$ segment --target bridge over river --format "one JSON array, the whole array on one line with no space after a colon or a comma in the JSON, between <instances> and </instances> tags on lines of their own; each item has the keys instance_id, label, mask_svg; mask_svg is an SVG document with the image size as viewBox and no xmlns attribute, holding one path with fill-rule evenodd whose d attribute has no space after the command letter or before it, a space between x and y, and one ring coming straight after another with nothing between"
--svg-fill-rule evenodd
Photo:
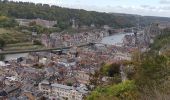
<instances>
[{"instance_id":1,"label":"bridge over river","mask_svg":"<svg viewBox=\"0 0 170 100\"><path fill-rule=\"evenodd\" d=\"M57 50L69 49L73 47L79 47L92 46L96 44L102 44L100 43L85 43L87 44L83 44L76 46L72 46L66 47L54 48L40 49L32 50L28 50L14 51L2 51L1 50L0 55L13 54L26 53L35 52L39 52L50 51L48 52L52 51Z\"/></svg>"}]
</instances>

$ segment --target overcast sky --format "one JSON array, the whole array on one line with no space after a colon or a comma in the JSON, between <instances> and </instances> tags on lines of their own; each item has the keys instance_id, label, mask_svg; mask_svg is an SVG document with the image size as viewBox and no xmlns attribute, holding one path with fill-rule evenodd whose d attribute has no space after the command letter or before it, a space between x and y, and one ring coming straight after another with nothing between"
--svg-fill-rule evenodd
<instances>
[{"instance_id":1,"label":"overcast sky","mask_svg":"<svg viewBox=\"0 0 170 100\"><path fill-rule=\"evenodd\" d=\"M12 0L15 1L24 1L38 3L44 3L52 5L57 5L59 6L72 8L83 9L92 11L109 12L123 13L134 14L144 15L153 16L157 16L170 17L170 0Z\"/></svg>"}]
</instances>

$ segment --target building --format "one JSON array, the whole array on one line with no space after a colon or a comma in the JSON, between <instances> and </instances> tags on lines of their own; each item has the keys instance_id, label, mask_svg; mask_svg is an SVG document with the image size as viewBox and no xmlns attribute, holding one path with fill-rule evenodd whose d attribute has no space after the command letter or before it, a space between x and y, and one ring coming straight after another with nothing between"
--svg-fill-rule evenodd
<instances>
[{"instance_id":1,"label":"building","mask_svg":"<svg viewBox=\"0 0 170 100\"><path fill-rule=\"evenodd\" d=\"M170 28L170 22L160 22L158 26L160 29Z\"/></svg>"},{"instance_id":2,"label":"building","mask_svg":"<svg viewBox=\"0 0 170 100\"><path fill-rule=\"evenodd\" d=\"M47 67L46 69L45 67L46 76L53 76L56 72L55 68L51 67Z\"/></svg>"},{"instance_id":3,"label":"building","mask_svg":"<svg viewBox=\"0 0 170 100\"><path fill-rule=\"evenodd\" d=\"M20 89L20 85L15 85L13 86L6 86L3 90L5 91L1 91L0 95L1 94L0 98L2 95L2 97L7 95L8 96L15 96L19 94Z\"/></svg>"},{"instance_id":4,"label":"building","mask_svg":"<svg viewBox=\"0 0 170 100\"><path fill-rule=\"evenodd\" d=\"M56 22L58 21L52 21L44 20L39 18L37 19L16 19L16 20L19 24L21 26L29 26L31 22L35 22L36 25L39 25L47 28L51 28L58 23Z\"/></svg>"},{"instance_id":5,"label":"building","mask_svg":"<svg viewBox=\"0 0 170 100\"><path fill-rule=\"evenodd\" d=\"M27 19L16 19L16 20L19 24L21 26L29 26L29 25L31 22L31 20Z\"/></svg>"},{"instance_id":6,"label":"building","mask_svg":"<svg viewBox=\"0 0 170 100\"><path fill-rule=\"evenodd\" d=\"M131 59L131 54L127 53L125 53L117 52L114 56L114 60L119 61L125 60L130 61Z\"/></svg>"},{"instance_id":7,"label":"building","mask_svg":"<svg viewBox=\"0 0 170 100\"><path fill-rule=\"evenodd\" d=\"M51 93L51 88L50 83L46 80L42 81L41 83L39 83L38 87L40 91L42 91L47 94L50 93Z\"/></svg>"},{"instance_id":8,"label":"building","mask_svg":"<svg viewBox=\"0 0 170 100\"><path fill-rule=\"evenodd\" d=\"M6 91L2 90L0 90L0 100L5 100L6 99L8 94L7 93Z\"/></svg>"},{"instance_id":9,"label":"building","mask_svg":"<svg viewBox=\"0 0 170 100\"><path fill-rule=\"evenodd\" d=\"M108 26L110 25L105 25L102 27L106 30L112 29Z\"/></svg>"},{"instance_id":10,"label":"building","mask_svg":"<svg viewBox=\"0 0 170 100\"><path fill-rule=\"evenodd\" d=\"M90 76L87 72L83 71L77 71L75 76L78 82L82 84L89 84L90 82Z\"/></svg>"},{"instance_id":11,"label":"building","mask_svg":"<svg viewBox=\"0 0 170 100\"><path fill-rule=\"evenodd\" d=\"M77 89L73 87L59 84L53 84L51 85L52 87L52 93L60 97L67 98L65 99L72 100L82 100L84 95L84 94L88 93L85 91L81 91L81 89Z\"/></svg>"},{"instance_id":12,"label":"building","mask_svg":"<svg viewBox=\"0 0 170 100\"><path fill-rule=\"evenodd\" d=\"M34 20L32 20L36 22L36 24L47 28L51 28L58 23L56 22L58 21L52 21L44 20L39 18Z\"/></svg>"},{"instance_id":13,"label":"building","mask_svg":"<svg viewBox=\"0 0 170 100\"><path fill-rule=\"evenodd\" d=\"M87 89L82 86L78 87L75 88L75 87L65 85L54 83L55 84L51 84L47 81L42 81L44 82L39 83L39 89L40 91L45 93L47 96L49 93L49 96L54 96L56 98L61 98L69 100L83 100L83 97L88 93Z\"/></svg>"}]
</instances>

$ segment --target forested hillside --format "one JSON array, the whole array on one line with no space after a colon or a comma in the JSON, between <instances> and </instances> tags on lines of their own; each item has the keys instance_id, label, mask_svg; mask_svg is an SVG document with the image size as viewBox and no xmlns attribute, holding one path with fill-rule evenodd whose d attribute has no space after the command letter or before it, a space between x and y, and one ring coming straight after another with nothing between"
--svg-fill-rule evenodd
<instances>
[{"instance_id":1,"label":"forested hillside","mask_svg":"<svg viewBox=\"0 0 170 100\"><path fill-rule=\"evenodd\" d=\"M39 18L49 20L56 20L60 23L64 24L69 25L71 21L69 20L74 19L75 19L78 24L81 25L86 25L91 26L89 25L94 24L97 26L109 25L110 27L119 28L124 27L128 27L135 26L139 21L140 25L146 25L150 23L151 22L159 20L160 21L170 21L170 19L169 18L153 17L146 17L135 15L122 14L110 13L101 13L92 11L88 11L77 9L73 9L63 8L56 6L50 6L46 4L38 4L23 2L15 2L4 0L0 0L0 14L1 14L12 17L19 18L32 19Z\"/></svg>"}]
</instances>

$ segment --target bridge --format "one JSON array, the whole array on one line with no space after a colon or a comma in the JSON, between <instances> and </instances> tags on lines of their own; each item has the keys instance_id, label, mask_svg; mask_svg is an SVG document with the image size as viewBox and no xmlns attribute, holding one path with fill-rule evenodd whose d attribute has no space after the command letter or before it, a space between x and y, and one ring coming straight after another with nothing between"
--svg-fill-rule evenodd
<instances>
[{"instance_id":1,"label":"bridge","mask_svg":"<svg viewBox=\"0 0 170 100\"><path fill-rule=\"evenodd\" d=\"M20 51L2 51L0 52L0 55L6 55L6 54L31 53L31 52L44 52L44 51L49 51L50 52L55 50L63 50L63 49L69 49L75 46L61 47L60 48L49 48L49 49L36 49L36 50L20 50ZM75 47L93 46L94 44L97 44L97 43L86 43L86 44L82 44ZM99 43L98 43L99 44Z\"/></svg>"}]
</instances>

